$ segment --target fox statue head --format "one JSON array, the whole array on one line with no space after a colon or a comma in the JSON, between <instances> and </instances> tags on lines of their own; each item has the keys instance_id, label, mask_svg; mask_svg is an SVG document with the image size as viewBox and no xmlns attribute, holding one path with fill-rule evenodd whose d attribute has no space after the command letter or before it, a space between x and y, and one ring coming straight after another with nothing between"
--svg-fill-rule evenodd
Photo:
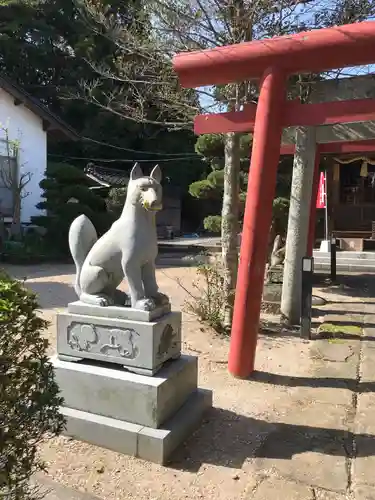
<instances>
[{"instance_id":1,"label":"fox statue head","mask_svg":"<svg viewBox=\"0 0 375 500\"><path fill-rule=\"evenodd\" d=\"M141 168L137 162L131 170L127 191L127 197L126 202L135 205L141 205L145 210L154 212L162 209L162 189L161 184L162 175L160 167L157 164L153 169L149 176L144 176Z\"/></svg>"}]
</instances>

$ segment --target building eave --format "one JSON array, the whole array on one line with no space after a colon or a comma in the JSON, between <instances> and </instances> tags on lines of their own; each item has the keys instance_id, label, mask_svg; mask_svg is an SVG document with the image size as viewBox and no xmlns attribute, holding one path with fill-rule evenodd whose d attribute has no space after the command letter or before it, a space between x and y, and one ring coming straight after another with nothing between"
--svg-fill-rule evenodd
<instances>
[{"instance_id":1,"label":"building eave","mask_svg":"<svg viewBox=\"0 0 375 500\"><path fill-rule=\"evenodd\" d=\"M40 101L29 94L23 89L15 83L10 80L6 77L0 75L0 87L6 92L14 98L14 106L23 105L42 119L43 125L43 129L48 133L59 133L69 140L76 141L80 140L80 135L63 120L52 112L44 105Z\"/></svg>"}]
</instances>

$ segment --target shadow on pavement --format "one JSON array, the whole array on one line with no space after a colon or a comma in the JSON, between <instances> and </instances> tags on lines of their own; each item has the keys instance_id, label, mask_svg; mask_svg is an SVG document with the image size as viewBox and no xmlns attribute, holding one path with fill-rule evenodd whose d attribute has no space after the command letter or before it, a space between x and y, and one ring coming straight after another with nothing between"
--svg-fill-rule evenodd
<instances>
[{"instance_id":1,"label":"shadow on pavement","mask_svg":"<svg viewBox=\"0 0 375 500\"><path fill-rule=\"evenodd\" d=\"M206 463L218 466L240 469L248 458L258 458L291 459L295 455L311 451L322 454L347 457L354 456L353 443L355 439L356 445L355 455L358 457L375 456L375 436L367 434L355 434L351 431L281 423L270 423L266 421L237 414L231 411L218 408L214 408L207 416L205 423L176 455L170 467L191 472L197 472L202 464Z\"/></svg>"},{"instance_id":2,"label":"shadow on pavement","mask_svg":"<svg viewBox=\"0 0 375 500\"><path fill-rule=\"evenodd\" d=\"M75 273L75 268L73 264L60 264L62 263L52 264L54 263L49 264L33 265L28 266L24 265L21 266L17 265L9 265L4 263L0 263L0 267L4 269L9 275L17 279L31 279L46 278L50 277L70 275Z\"/></svg>"},{"instance_id":3,"label":"shadow on pavement","mask_svg":"<svg viewBox=\"0 0 375 500\"><path fill-rule=\"evenodd\" d=\"M250 379L257 382L288 387L300 387L323 388L345 388L357 393L375 392L375 382L358 382L354 379L339 378L331 377L314 378L283 375L275 374L267 372L255 372Z\"/></svg>"},{"instance_id":4,"label":"shadow on pavement","mask_svg":"<svg viewBox=\"0 0 375 500\"><path fill-rule=\"evenodd\" d=\"M77 300L77 296L72 285L55 281L38 281L34 282L26 282L25 286L37 294L37 299L40 307L44 309L62 308L67 307L67 303Z\"/></svg>"}]
</instances>

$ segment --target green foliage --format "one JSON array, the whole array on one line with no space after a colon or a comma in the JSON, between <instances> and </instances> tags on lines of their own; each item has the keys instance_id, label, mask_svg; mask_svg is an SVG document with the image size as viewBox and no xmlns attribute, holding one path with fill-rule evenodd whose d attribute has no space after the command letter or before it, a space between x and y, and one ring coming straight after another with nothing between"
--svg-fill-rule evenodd
<instances>
[{"instance_id":1,"label":"green foliage","mask_svg":"<svg viewBox=\"0 0 375 500\"><path fill-rule=\"evenodd\" d=\"M34 472L44 467L38 456L38 446L47 434L57 435L63 430L64 420L59 413L59 407L62 403L57 385L54 379L54 371L47 355L48 342L42 335L49 324L37 315L38 305L34 294L25 289L23 284L0 272L0 435L0 496L10 500L31 500L36 498L35 493L29 485L29 479Z\"/></svg>"},{"instance_id":2,"label":"green foliage","mask_svg":"<svg viewBox=\"0 0 375 500\"><path fill-rule=\"evenodd\" d=\"M219 134L207 134L199 137L196 144L197 151L206 157L211 163L212 171L208 174L206 179L197 181L191 184L189 188L190 195L201 200L221 200L224 190L224 171L223 166L216 168L218 161L215 155L224 154L224 136ZM273 206L273 221L274 227L278 234L284 234L286 231L288 218L289 204L288 195L289 197L292 169L292 160L289 158L282 158L279 166L277 182L277 196L274 201ZM240 136L240 156L244 161L240 165L244 168L240 173L239 211L240 215L240 227L242 224L242 220L246 198L246 193L248 178L248 169L250 162L250 149L252 141L252 137L249 133ZM206 230L218 234L221 232L221 216L211 212L214 210L210 209L211 214L203 214L203 225Z\"/></svg>"},{"instance_id":3,"label":"green foliage","mask_svg":"<svg viewBox=\"0 0 375 500\"><path fill-rule=\"evenodd\" d=\"M207 158L211 159L217 157L223 158L224 154L224 142L222 134L206 134L199 136L196 142L195 147L196 152Z\"/></svg>"},{"instance_id":4,"label":"green foliage","mask_svg":"<svg viewBox=\"0 0 375 500\"><path fill-rule=\"evenodd\" d=\"M208 231L216 234L220 234L221 232L221 223L222 217L219 215L211 215L204 218L204 228Z\"/></svg>"},{"instance_id":5,"label":"green foliage","mask_svg":"<svg viewBox=\"0 0 375 500\"><path fill-rule=\"evenodd\" d=\"M117 218L120 216L125 203L127 192L126 186L121 188L112 188L109 192L106 201L108 210Z\"/></svg>"},{"instance_id":6,"label":"green foliage","mask_svg":"<svg viewBox=\"0 0 375 500\"><path fill-rule=\"evenodd\" d=\"M224 192L224 135L220 134L207 134L198 137L196 144L196 150L201 154L210 162L211 170L206 179L197 181L191 184L189 188L190 195L201 200L221 200ZM246 198L246 188L247 182L250 148L253 137L249 134L243 134L240 138L240 157L246 161L240 162L243 169L240 173L240 191L239 196L240 204L239 208L241 218L243 214L244 202ZM207 210L201 209L204 228L209 231L219 234L221 231L221 217L213 212L219 207L209 206L203 207L199 207Z\"/></svg>"},{"instance_id":7,"label":"green foliage","mask_svg":"<svg viewBox=\"0 0 375 500\"><path fill-rule=\"evenodd\" d=\"M222 169L220 170L213 170L207 177L207 181L211 183L213 187L219 190L223 190L224 188L224 170Z\"/></svg>"},{"instance_id":8,"label":"green foliage","mask_svg":"<svg viewBox=\"0 0 375 500\"><path fill-rule=\"evenodd\" d=\"M216 197L217 193L215 187L207 179L205 180L197 181L193 183L189 186L189 191L190 195L196 198L201 199L208 199L214 197Z\"/></svg>"},{"instance_id":9,"label":"green foliage","mask_svg":"<svg viewBox=\"0 0 375 500\"><path fill-rule=\"evenodd\" d=\"M40 184L43 189L43 201L39 203L37 207L46 211L46 215L32 217L32 223L44 228L46 232L45 239L52 248L63 254L68 254L68 233L70 225L75 218L82 214L86 215L93 223L99 235L103 234L110 226L114 219L106 210L106 201L89 188L89 181L81 170L74 166L68 164L52 163L47 166L46 177ZM68 202L74 198L75 202Z\"/></svg>"},{"instance_id":10,"label":"green foliage","mask_svg":"<svg viewBox=\"0 0 375 500\"><path fill-rule=\"evenodd\" d=\"M91 89L96 81L99 85L92 90L96 101L105 104L106 96L119 96L114 106L116 113L123 108L124 100L131 107L138 102L141 89L133 83L127 83L125 73L116 74L116 66L129 57L121 52L122 43L116 44L112 33L103 34L103 27L82 15L82 7L86 2L59 0L17 0L4 3L0 1L0 54L0 71L20 85L34 97L40 100L84 137L88 137L94 141L83 140L72 143L55 139L53 131L48 138L48 153L55 158L61 157L69 162L71 157L108 159L112 168L123 168L125 159L130 162L138 160L150 160L150 166L171 154L178 156L193 155L190 159L176 160L161 163L164 179L168 178L168 182L181 188L186 193L191 182L199 178L207 167L195 154L195 134L190 130L171 131L165 127L128 120L125 112L122 117L90 102ZM137 28L140 39L145 40L150 33L144 3L137 0L105 0L98 2L89 2L94 10L103 11L110 25L118 23L117 35L122 32L137 19L142 19ZM151 120L160 115L160 104L156 99L144 105ZM114 73L114 78L104 77L96 72L95 67ZM167 113L163 110L163 118L173 120L173 112ZM84 167L88 160L75 160L77 166ZM160 154L150 155L141 151L154 151ZM133 61L138 74L142 72ZM106 145L111 143L115 148Z\"/></svg>"},{"instance_id":11,"label":"green foliage","mask_svg":"<svg viewBox=\"0 0 375 500\"><path fill-rule=\"evenodd\" d=\"M289 209L290 204L289 199L279 197L274 199L273 204L273 222L274 226L275 234L278 234L282 235L286 233L287 229Z\"/></svg>"},{"instance_id":12,"label":"green foliage","mask_svg":"<svg viewBox=\"0 0 375 500\"><path fill-rule=\"evenodd\" d=\"M188 289L179 281L180 286L188 293L189 297L185 302L185 310L190 313L196 315L200 321L207 323L211 327L219 334L228 333L224 325L224 313L223 304L225 300L223 282L223 266L218 262L209 264L207 263L197 266L197 272L198 278L193 283L193 290Z\"/></svg>"},{"instance_id":13,"label":"green foliage","mask_svg":"<svg viewBox=\"0 0 375 500\"><path fill-rule=\"evenodd\" d=\"M58 261L65 257L63 254L49 244L44 237L36 232L32 234L29 230L20 240L5 240L1 250L1 261L13 264L35 264L48 261Z\"/></svg>"}]
</instances>

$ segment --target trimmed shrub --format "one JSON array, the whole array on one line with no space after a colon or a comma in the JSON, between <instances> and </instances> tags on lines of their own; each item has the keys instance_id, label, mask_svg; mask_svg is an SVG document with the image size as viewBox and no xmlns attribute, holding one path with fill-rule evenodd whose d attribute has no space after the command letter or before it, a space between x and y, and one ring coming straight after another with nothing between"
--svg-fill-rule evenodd
<instances>
[{"instance_id":1,"label":"trimmed shrub","mask_svg":"<svg viewBox=\"0 0 375 500\"><path fill-rule=\"evenodd\" d=\"M69 254L68 243L68 233L70 225L77 216L84 214L89 217L96 229L99 236L108 230L114 219L113 215L108 213L105 199L89 188L89 181L82 170L72 165L57 163L50 163L47 168L46 176L40 183L43 193L44 200L37 205L38 208L46 211L46 215L32 217L32 223L45 229L45 239L52 248L65 255Z\"/></svg>"},{"instance_id":2,"label":"trimmed shrub","mask_svg":"<svg viewBox=\"0 0 375 500\"><path fill-rule=\"evenodd\" d=\"M35 295L27 290L21 282L13 280L0 270L0 497L9 500L32 500L37 498L37 492L29 485L29 479L34 472L45 468L38 455L38 446L47 435L57 435L63 430L64 419L59 412L59 407L62 403L54 376L53 368L47 356L48 341L42 335L48 323L37 315L37 304Z\"/></svg>"}]
</instances>

